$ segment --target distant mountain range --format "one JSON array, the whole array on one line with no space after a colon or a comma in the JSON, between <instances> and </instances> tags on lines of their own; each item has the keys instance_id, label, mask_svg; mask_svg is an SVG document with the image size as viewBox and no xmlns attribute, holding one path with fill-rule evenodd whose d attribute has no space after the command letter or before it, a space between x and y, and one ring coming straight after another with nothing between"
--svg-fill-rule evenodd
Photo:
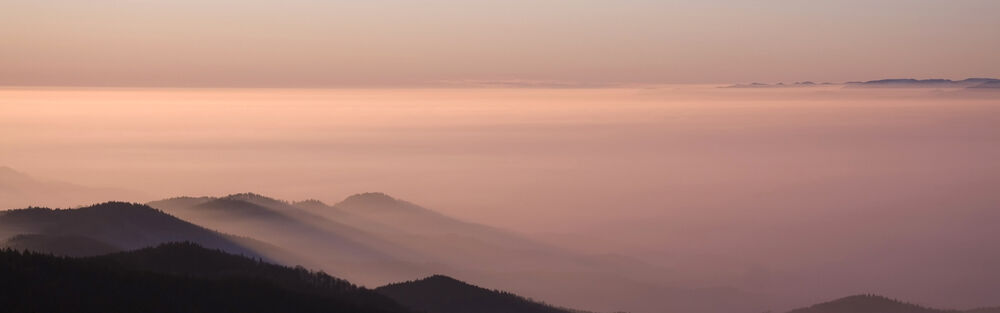
<instances>
[{"instance_id":1,"label":"distant mountain range","mask_svg":"<svg viewBox=\"0 0 1000 313\"><path fill-rule=\"evenodd\" d=\"M1000 79L990 78L968 78L961 80L939 79L884 79L859 82L835 83L816 83L808 81L789 84L780 83L774 84L759 83L741 84L730 85L722 88L776 88L809 87L839 85L850 88L958 88L983 89L1000 88Z\"/></svg>"},{"instance_id":2,"label":"distant mountain range","mask_svg":"<svg viewBox=\"0 0 1000 313\"><path fill-rule=\"evenodd\" d=\"M985 88L1000 81L1000 79L988 78L968 78L961 80L937 79L888 79L860 82L850 82L846 83L846 87L877 88L981 88Z\"/></svg>"}]
</instances>

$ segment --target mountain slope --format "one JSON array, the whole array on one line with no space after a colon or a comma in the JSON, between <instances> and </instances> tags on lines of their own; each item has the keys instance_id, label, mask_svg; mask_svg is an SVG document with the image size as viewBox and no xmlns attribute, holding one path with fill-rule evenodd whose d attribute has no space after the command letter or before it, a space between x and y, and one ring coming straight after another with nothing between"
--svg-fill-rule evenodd
<instances>
[{"instance_id":1,"label":"mountain slope","mask_svg":"<svg viewBox=\"0 0 1000 313\"><path fill-rule=\"evenodd\" d=\"M436 275L419 280L392 284L377 288L375 290L413 309L430 313L568 313L572 311L551 306L529 300L507 292L486 289L465 283L446 276Z\"/></svg>"},{"instance_id":2,"label":"mountain slope","mask_svg":"<svg viewBox=\"0 0 1000 313\"><path fill-rule=\"evenodd\" d=\"M75 259L6 250L0 252L0 288L0 303L4 312L341 312L400 313L408 311L384 296L321 273L313 273L301 268L291 268L264 263L243 257L206 249L190 243L173 244L93 258Z\"/></svg>"}]
</instances>

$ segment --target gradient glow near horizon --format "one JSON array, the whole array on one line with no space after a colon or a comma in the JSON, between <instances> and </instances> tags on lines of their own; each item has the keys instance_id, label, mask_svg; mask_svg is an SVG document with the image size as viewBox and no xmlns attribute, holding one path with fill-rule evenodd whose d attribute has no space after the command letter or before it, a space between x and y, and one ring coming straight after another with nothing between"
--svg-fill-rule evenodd
<instances>
[{"instance_id":1,"label":"gradient glow near horizon","mask_svg":"<svg viewBox=\"0 0 1000 313\"><path fill-rule=\"evenodd\" d=\"M4 0L0 4L0 85L91 86L238 86L307 87L352 86L421 86L486 81L508 81L592 85L614 84L833 81L863 80L892 77L953 78L1000 76L1000 22L998 1L639 1L305 1L53 1Z\"/></svg>"}]
</instances>

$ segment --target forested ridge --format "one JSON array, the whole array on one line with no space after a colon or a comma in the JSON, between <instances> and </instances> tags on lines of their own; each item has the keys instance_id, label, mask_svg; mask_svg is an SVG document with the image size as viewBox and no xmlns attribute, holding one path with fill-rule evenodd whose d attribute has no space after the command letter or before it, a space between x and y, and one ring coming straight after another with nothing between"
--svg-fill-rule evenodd
<instances>
[{"instance_id":1,"label":"forested ridge","mask_svg":"<svg viewBox=\"0 0 1000 313\"><path fill-rule=\"evenodd\" d=\"M190 243L171 243L156 247L92 258L72 258L8 249L0 251L0 309L6 312L353 312L388 313L408 311L391 300L376 293L322 273L270 264L260 261L206 249Z\"/></svg>"}]
</instances>

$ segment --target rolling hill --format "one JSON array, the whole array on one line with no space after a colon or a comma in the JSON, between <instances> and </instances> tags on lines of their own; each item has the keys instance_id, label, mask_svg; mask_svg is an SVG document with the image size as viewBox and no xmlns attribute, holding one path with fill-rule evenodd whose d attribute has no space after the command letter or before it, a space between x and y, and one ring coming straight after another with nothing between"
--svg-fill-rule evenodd
<instances>
[{"instance_id":1,"label":"rolling hill","mask_svg":"<svg viewBox=\"0 0 1000 313\"><path fill-rule=\"evenodd\" d=\"M436 275L419 280L397 283L375 288L376 291L389 297L396 301L413 309L430 313L569 313L574 311L555 307L524 298L511 293L495 290L490 290L472 285L443 275Z\"/></svg>"}]
</instances>

